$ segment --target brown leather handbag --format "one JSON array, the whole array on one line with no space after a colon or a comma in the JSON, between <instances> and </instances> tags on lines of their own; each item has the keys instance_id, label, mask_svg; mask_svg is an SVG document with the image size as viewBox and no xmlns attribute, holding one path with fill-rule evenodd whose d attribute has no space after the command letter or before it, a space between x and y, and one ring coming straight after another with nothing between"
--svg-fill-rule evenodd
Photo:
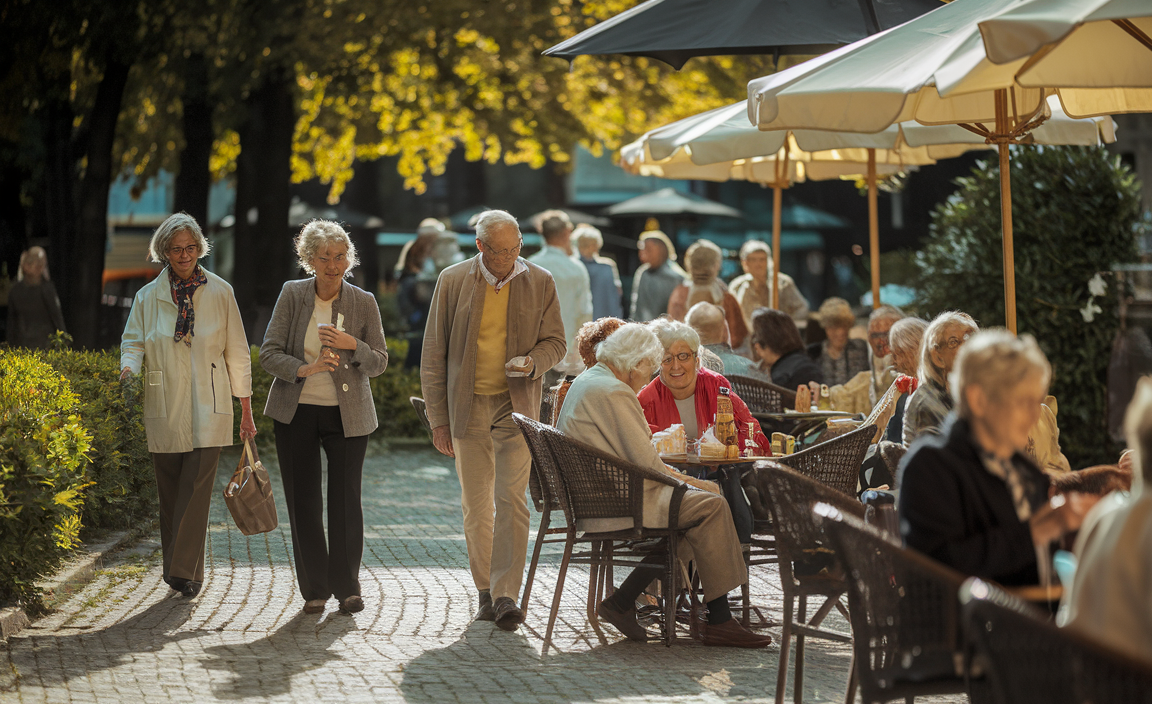
<instances>
[{"instance_id":1,"label":"brown leather handbag","mask_svg":"<svg viewBox=\"0 0 1152 704\"><path fill-rule=\"evenodd\" d=\"M268 532L278 527L278 520L276 506L268 473L258 458L254 444L251 440L245 440L238 466L223 492L224 499L232 516L241 532L247 536Z\"/></svg>"}]
</instances>

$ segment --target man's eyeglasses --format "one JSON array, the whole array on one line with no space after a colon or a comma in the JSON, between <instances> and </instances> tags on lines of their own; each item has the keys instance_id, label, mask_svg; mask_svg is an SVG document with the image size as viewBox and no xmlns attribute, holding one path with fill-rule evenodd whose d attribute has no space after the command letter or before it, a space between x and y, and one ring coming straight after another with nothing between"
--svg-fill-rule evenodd
<instances>
[{"instance_id":1,"label":"man's eyeglasses","mask_svg":"<svg viewBox=\"0 0 1152 704\"><path fill-rule=\"evenodd\" d=\"M199 253L200 248L200 244L193 244L185 247L173 246L168 249L168 253L169 257L177 257L184 253L195 256Z\"/></svg>"},{"instance_id":2,"label":"man's eyeglasses","mask_svg":"<svg viewBox=\"0 0 1152 704\"><path fill-rule=\"evenodd\" d=\"M493 250L488 244L483 243L484 248L492 256L503 259L504 258L517 257L521 251L523 246L523 241L522 238L516 247L502 250Z\"/></svg>"},{"instance_id":3,"label":"man's eyeglasses","mask_svg":"<svg viewBox=\"0 0 1152 704\"><path fill-rule=\"evenodd\" d=\"M955 349L969 339L972 333L965 333L961 338L954 337L950 337L945 341L937 344L935 348L940 349L946 347L949 349Z\"/></svg>"},{"instance_id":4,"label":"man's eyeglasses","mask_svg":"<svg viewBox=\"0 0 1152 704\"><path fill-rule=\"evenodd\" d=\"M889 332L885 331L886 332L873 332L868 334L868 339L873 342L877 342L887 341L889 338Z\"/></svg>"},{"instance_id":5,"label":"man's eyeglasses","mask_svg":"<svg viewBox=\"0 0 1152 704\"><path fill-rule=\"evenodd\" d=\"M675 355L669 356L663 359L661 363L661 367L668 367L672 365L674 359L682 363L685 363L697 356L695 352L683 352Z\"/></svg>"}]
</instances>

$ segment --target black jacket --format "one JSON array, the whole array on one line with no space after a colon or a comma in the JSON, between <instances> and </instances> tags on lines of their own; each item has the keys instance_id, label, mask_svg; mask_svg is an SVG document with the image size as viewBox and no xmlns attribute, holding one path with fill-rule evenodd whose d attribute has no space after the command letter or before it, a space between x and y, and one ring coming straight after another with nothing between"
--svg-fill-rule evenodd
<instances>
[{"instance_id":1,"label":"black jacket","mask_svg":"<svg viewBox=\"0 0 1152 704\"><path fill-rule=\"evenodd\" d=\"M823 384L824 380L823 372L818 364L809 358L803 349L799 349L785 355L776 361L771 368L771 375L772 383L790 389L795 389L799 386L813 381Z\"/></svg>"},{"instance_id":2,"label":"black jacket","mask_svg":"<svg viewBox=\"0 0 1152 704\"><path fill-rule=\"evenodd\" d=\"M901 463L899 505L900 525L905 544L965 574L993 580L1005 585L1037 584L1038 580L1036 558L1029 525L1018 519L1007 484L985 469L967 422L958 418L954 411L946 421L939 436L925 436L915 443ZM1024 472L1028 498L1034 510L1048 500L1049 479L1024 455L1016 452L1011 461Z\"/></svg>"}]
</instances>

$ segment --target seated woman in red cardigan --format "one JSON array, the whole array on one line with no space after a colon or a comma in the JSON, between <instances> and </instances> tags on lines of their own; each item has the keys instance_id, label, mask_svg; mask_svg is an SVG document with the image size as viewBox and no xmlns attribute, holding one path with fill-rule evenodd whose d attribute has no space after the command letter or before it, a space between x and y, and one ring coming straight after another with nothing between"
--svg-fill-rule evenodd
<instances>
[{"instance_id":1,"label":"seated woman in red cardigan","mask_svg":"<svg viewBox=\"0 0 1152 704\"><path fill-rule=\"evenodd\" d=\"M720 387L732 388L725 376L699 366L700 340L698 333L687 324L667 319L657 319L650 324L665 349L658 377L650 382L638 395L645 416L652 431L657 432L676 424L683 424L689 440L699 439L715 420L717 400ZM735 392L730 392L739 438L739 448L743 451L748 434L748 424L752 422L754 431L753 441L759 446L758 455L766 456L771 454L770 442L744 403Z\"/></svg>"}]
</instances>

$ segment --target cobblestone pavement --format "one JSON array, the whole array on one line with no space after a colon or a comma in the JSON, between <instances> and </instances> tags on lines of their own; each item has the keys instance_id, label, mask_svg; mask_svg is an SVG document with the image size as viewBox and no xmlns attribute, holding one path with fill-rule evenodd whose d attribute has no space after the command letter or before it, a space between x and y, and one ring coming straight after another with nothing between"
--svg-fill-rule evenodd
<instances>
[{"instance_id":1,"label":"cobblestone pavement","mask_svg":"<svg viewBox=\"0 0 1152 704\"><path fill-rule=\"evenodd\" d=\"M247 539L234 527L219 494L238 457L234 451L222 456L212 512L204 592L195 600L176 599L162 582L157 535L111 557L94 581L60 608L13 638L0 654L0 702L195 702L212 700L391 702L675 702L772 701L779 653L775 644L765 651L705 648L697 644L634 644L610 635L607 644L599 643L583 614L587 572L572 568L553 642L558 646L542 655L542 638L559 562L558 552L545 552L525 626L517 633L500 632L490 623L471 623L475 596L468 569L459 505L459 485L450 461L425 445L371 449L364 476L366 547L361 577L366 610L353 616L339 615L333 601L324 615L303 615L292 569L287 516L281 505L281 529ZM849 647L809 638L805 658L804 702L843 701L850 656ZM775 569L757 567L752 580L753 599L779 618L781 594ZM847 631L847 622L830 616L829 627ZM264 458L277 484L274 454Z\"/></svg>"}]
</instances>

